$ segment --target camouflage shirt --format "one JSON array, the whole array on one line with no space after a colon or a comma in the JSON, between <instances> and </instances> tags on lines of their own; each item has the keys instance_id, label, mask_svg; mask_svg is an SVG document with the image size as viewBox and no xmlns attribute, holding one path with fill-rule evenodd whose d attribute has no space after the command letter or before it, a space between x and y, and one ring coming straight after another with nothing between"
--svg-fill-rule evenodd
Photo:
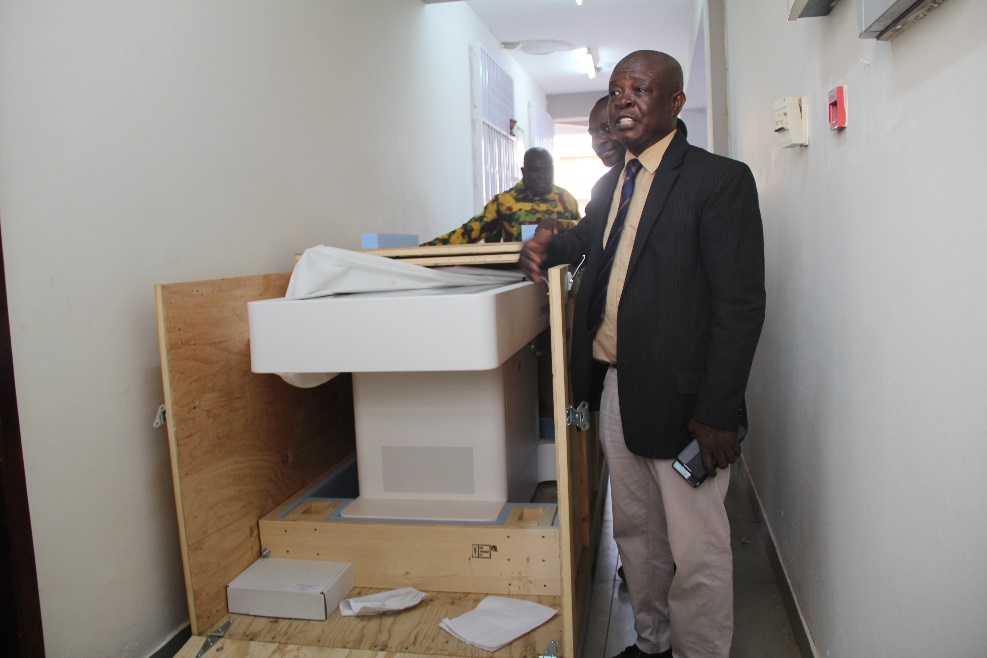
<instances>
[{"instance_id":1,"label":"camouflage shirt","mask_svg":"<svg viewBox=\"0 0 987 658\"><path fill-rule=\"evenodd\" d=\"M548 217L563 221L570 227L580 219L577 201L569 192L559 186L553 186L552 192L542 197L536 197L526 190L523 180L510 189L497 195L487 203L483 210L460 227L423 244L423 246L474 243L478 242L521 241L522 225L539 224L543 218Z\"/></svg>"}]
</instances>

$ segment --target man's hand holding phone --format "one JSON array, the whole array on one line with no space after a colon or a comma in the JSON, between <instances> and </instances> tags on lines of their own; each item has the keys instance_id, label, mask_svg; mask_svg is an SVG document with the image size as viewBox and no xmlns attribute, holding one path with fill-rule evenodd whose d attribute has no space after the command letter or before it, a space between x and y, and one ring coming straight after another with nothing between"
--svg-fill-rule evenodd
<instances>
[{"instance_id":1,"label":"man's hand holding phone","mask_svg":"<svg viewBox=\"0 0 987 658\"><path fill-rule=\"evenodd\" d=\"M698 487L708 477L715 477L719 468L725 468L730 464L734 463L741 453L740 444L746 436L746 426L741 424L739 433L711 427L693 420L687 426L693 439L679 454L672 467L693 487Z\"/></svg>"},{"instance_id":2,"label":"man's hand holding phone","mask_svg":"<svg viewBox=\"0 0 987 658\"><path fill-rule=\"evenodd\" d=\"M735 463L741 452L740 443L737 436L737 432L719 429L691 420L687 426L691 436L698 442L702 458L702 462L709 477L715 477L718 468L726 468L731 464Z\"/></svg>"}]
</instances>

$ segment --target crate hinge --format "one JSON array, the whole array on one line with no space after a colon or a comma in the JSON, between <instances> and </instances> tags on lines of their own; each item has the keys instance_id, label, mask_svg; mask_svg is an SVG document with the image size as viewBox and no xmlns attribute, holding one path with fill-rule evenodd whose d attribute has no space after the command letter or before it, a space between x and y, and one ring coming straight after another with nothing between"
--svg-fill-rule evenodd
<instances>
[{"instance_id":1,"label":"crate hinge","mask_svg":"<svg viewBox=\"0 0 987 658\"><path fill-rule=\"evenodd\" d=\"M568 406L566 409L566 423L570 426L574 425L579 429L583 431L588 430L590 425L589 420L588 402L584 401L576 407Z\"/></svg>"},{"instance_id":2,"label":"crate hinge","mask_svg":"<svg viewBox=\"0 0 987 658\"><path fill-rule=\"evenodd\" d=\"M202 658L217 642L225 637L233 622L232 617L216 630L209 633L206 637L205 641L197 654L196 658ZM222 649L217 649L218 651Z\"/></svg>"}]
</instances>

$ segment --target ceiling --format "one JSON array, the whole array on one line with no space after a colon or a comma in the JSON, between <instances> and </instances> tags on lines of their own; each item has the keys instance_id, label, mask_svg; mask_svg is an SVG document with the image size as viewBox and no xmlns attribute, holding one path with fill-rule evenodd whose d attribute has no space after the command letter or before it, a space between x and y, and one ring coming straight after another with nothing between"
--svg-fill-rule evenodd
<instances>
[{"instance_id":1,"label":"ceiling","mask_svg":"<svg viewBox=\"0 0 987 658\"><path fill-rule=\"evenodd\" d=\"M578 50L539 55L524 53L520 47L509 52L547 95L593 92L606 93L611 68L625 55L638 49L653 49L669 53L682 64L687 80L687 106L705 105L705 75L689 76L694 63L703 72L705 65L704 47L696 48L700 28L702 0L582 0L581 6L574 0L465 0L500 42L523 42L527 40L558 40L573 44ZM577 64L576 53L589 47L601 69L595 79L590 79ZM702 89L688 87L689 77L701 78Z\"/></svg>"}]
</instances>

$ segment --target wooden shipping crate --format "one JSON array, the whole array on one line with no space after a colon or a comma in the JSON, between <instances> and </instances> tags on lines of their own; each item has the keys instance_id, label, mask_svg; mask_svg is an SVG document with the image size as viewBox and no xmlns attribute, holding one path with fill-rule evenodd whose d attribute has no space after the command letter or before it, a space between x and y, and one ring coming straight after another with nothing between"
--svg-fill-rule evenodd
<instances>
[{"instance_id":1,"label":"wooden shipping crate","mask_svg":"<svg viewBox=\"0 0 987 658\"><path fill-rule=\"evenodd\" d=\"M193 637L178 656L196 656L206 635L233 618L226 636L215 645L237 656L289 655L358 658L374 656L487 656L492 654L461 642L439 628L439 621L471 611L488 594L522 597L558 609L557 617L491 655L499 657L537 657L554 640L559 656L577 657L582 624L588 609L592 565L599 536L605 466L593 431L578 431L567 425L567 317L571 317L566 267L548 272L550 316L544 372L550 372L555 429L557 504L516 504L500 524L465 524L345 520L332 517L334 502L308 497L314 485L355 456L352 390L349 375L341 375L314 389L295 389L276 376L251 373L246 302L283 296L289 277L288 273L156 286L156 293L165 401L181 546ZM410 585L428 593L428 597L412 610L376 617L341 617L338 612L318 622L230 615L226 606L225 585L262 555L354 562L357 596ZM503 245L493 249L478 247L475 262L463 248L431 248L421 263L477 264L503 258ZM385 255L416 262L414 249ZM519 244L506 251L516 263Z\"/></svg>"}]
</instances>

